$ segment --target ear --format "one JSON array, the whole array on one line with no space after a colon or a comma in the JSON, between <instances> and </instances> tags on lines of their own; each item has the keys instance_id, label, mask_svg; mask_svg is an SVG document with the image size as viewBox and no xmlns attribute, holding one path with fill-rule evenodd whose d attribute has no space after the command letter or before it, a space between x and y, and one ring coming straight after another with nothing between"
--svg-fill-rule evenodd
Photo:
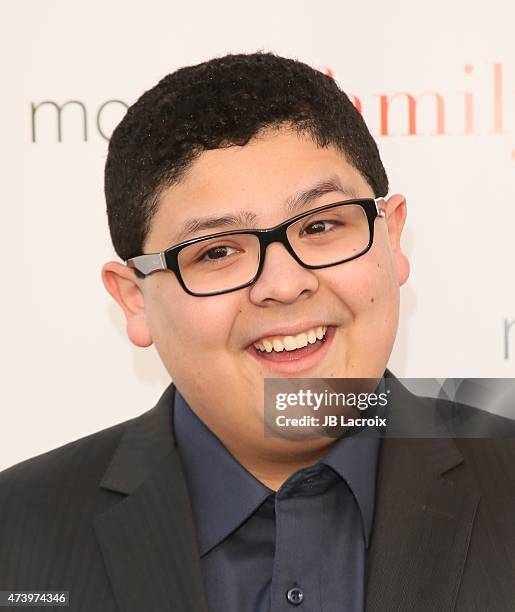
<instances>
[{"instance_id":1,"label":"ear","mask_svg":"<svg viewBox=\"0 0 515 612\"><path fill-rule=\"evenodd\" d=\"M136 278L135 271L120 263L112 261L103 265L101 273L103 284L108 292L121 308L126 318L126 331L131 342L138 347L148 347L153 343L145 312L144 295L140 287L140 279Z\"/></svg>"},{"instance_id":2,"label":"ear","mask_svg":"<svg viewBox=\"0 0 515 612\"><path fill-rule=\"evenodd\" d=\"M401 236L407 214L406 200L404 196L400 194L394 194L385 201L384 209L386 213L386 220L388 235L396 267L399 285L403 285L408 278L410 271L410 265L407 256L402 252L401 245Z\"/></svg>"}]
</instances>

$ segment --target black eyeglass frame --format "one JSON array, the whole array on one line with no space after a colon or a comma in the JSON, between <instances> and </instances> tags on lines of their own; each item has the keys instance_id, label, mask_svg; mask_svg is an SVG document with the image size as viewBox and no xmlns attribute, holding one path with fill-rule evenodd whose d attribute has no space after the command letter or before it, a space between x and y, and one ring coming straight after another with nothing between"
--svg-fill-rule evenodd
<instances>
[{"instance_id":1,"label":"black eyeglass frame","mask_svg":"<svg viewBox=\"0 0 515 612\"><path fill-rule=\"evenodd\" d=\"M170 270L174 272L182 288L189 294L196 297L204 297L232 292L251 285L258 279L263 269L267 246L275 242L281 242L297 263L307 269L317 269L335 266L355 259L365 254L372 247L374 236L374 223L376 218L385 218L385 211L379 208L378 201L384 201L383 197L378 198L364 198L341 201L322 206L299 214L273 227L264 229L231 230L226 232L212 234L187 240L158 253L145 254L128 259L125 263L128 267L134 269L137 276L142 279L155 272L162 270ZM260 247L258 268L253 278L249 281L234 288L205 293L192 292L186 285L181 274L178 260L180 251L190 245L215 238L219 238L236 234L254 235L258 238ZM369 228L369 241L366 247L358 253L338 261L322 265L312 265L306 264L298 257L290 243L287 234L288 227L301 219L322 211L328 210L343 205L358 205L362 207L367 217Z\"/></svg>"}]
</instances>

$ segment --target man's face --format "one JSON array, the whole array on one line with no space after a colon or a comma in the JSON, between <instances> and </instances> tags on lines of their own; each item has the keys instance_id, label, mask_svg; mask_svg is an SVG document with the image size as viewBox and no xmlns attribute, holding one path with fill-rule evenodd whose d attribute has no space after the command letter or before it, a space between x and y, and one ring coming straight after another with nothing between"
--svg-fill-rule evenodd
<instances>
[{"instance_id":1,"label":"man's face","mask_svg":"<svg viewBox=\"0 0 515 612\"><path fill-rule=\"evenodd\" d=\"M408 277L408 263L400 251L399 241L405 215L405 204L402 196L394 196L384 205L388 216L376 219L374 244L368 253L352 261L324 269L308 270L299 265L280 243L268 246L262 274L254 285L230 293L206 297L195 297L184 292L173 272L162 271L137 281L123 306L128 320L128 331L132 341L141 346L154 343L164 364L179 390L197 413L216 432L242 433L262 431L264 377L381 377L392 350L398 322L399 287ZM163 251L175 243L178 232L188 220L249 212L257 217L252 227L269 228L292 216L286 209L287 199L330 177L337 177L344 191L333 190L310 201L302 211L354 197L365 198L375 197L372 190L360 173L333 147L319 148L309 139L285 128L266 133L245 146L206 151L194 162L182 181L164 193L143 251L147 253ZM269 355L260 353L254 345L256 341L300 334L320 327L327 328L325 339L301 349ZM185 239L238 228L220 226L190 234ZM126 285L133 272L125 268Z\"/></svg>"}]
</instances>

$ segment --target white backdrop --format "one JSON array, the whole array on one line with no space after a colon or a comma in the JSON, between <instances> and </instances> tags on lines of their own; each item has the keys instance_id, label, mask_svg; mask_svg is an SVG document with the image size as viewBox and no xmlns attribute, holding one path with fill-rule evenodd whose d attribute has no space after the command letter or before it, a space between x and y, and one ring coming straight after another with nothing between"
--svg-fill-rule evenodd
<instances>
[{"instance_id":1,"label":"white backdrop","mask_svg":"<svg viewBox=\"0 0 515 612\"><path fill-rule=\"evenodd\" d=\"M102 182L108 136L129 105L167 73L229 52L273 51L330 72L345 91L357 96L367 123L377 138L393 190L407 194L409 212L404 246L411 260L412 275L401 291L402 307L399 335L389 367L400 377L515 377L515 256L513 223L515 202L515 4L507 0L492 0L477 7L466 0L419 2L409 0L326 2L262 0L252 4L233 0L176 2L149 0L145 3L24 0L2 5L0 40L3 84L0 102L2 193L1 404L0 468L141 413L152 406L170 380L153 349L137 349L127 340L123 317L101 284L100 268L114 256L108 233ZM60 143L56 108L44 101L62 105L73 100L62 112ZM408 98L397 93L410 94L416 109L410 120Z\"/></svg>"}]
</instances>

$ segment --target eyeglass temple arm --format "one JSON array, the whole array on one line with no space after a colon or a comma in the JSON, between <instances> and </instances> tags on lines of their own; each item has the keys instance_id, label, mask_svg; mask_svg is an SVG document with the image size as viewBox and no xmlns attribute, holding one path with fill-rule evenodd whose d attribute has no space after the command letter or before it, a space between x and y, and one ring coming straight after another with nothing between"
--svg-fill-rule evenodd
<instances>
[{"instance_id":1,"label":"eyeglass temple arm","mask_svg":"<svg viewBox=\"0 0 515 612\"><path fill-rule=\"evenodd\" d=\"M136 270L145 276L159 270L168 269L163 251L162 253L146 254L129 259L125 262L128 267ZM379 203L380 201L384 202L384 197L374 199L376 206L377 216L383 218L385 217L385 211L379 208Z\"/></svg>"},{"instance_id":2,"label":"eyeglass temple arm","mask_svg":"<svg viewBox=\"0 0 515 612\"><path fill-rule=\"evenodd\" d=\"M136 270L145 276L159 270L167 269L167 266L163 252L160 253L146 254L129 259L125 262L128 267Z\"/></svg>"},{"instance_id":3,"label":"eyeglass temple arm","mask_svg":"<svg viewBox=\"0 0 515 612\"><path fill-rule=\"evenodd\" d=\"M379 202L385 202L385 197L378 197L380 198L375 198L374 201L376 205L377 216L383 218L385 217L385 213L384 209L379 208Z\"/></svg>"}]
</instances>

